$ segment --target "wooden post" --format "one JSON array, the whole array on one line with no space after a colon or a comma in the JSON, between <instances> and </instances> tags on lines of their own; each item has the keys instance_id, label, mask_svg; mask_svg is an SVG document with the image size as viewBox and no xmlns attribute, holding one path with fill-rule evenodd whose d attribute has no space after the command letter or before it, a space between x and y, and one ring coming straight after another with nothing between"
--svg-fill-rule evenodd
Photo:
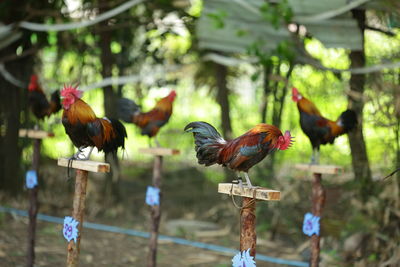
<instances>
[{"instance_id":1,"label":"wooden post","mask_svg":"<svg viewBox=\"0 0 400 267\"><path fill-rule=\"evenodd\" d=\"M29 219L27 245L27 267L34 267L35 257L35 241L36 225L38 209L39 208L38 201L38 184L34 188L28 189L29 195L29 209L28 211ZM35 129L19 129L19 137L24 138L29 138L34 139L33 144L32 169L37 172L36 173L39 177L39 163L40 159L41 139L54 136L53 133L43 131Z\"/></svg>"},{"instance_id":2,"label":"wooden post","mask_svg":"<svg viewBox=\"0 0 400 267\"><path fill-rule=\"evenodd\" d=\"M308 171L313 173L312 188L312 214L321 218L322 220L322 212L325 202L325 190L322 184L322 174L337 174L342 172L343 170L341 167L329 165L322 165L298 164L294 166L296 169ZM311 236L311 248L310 267L318 267L320 259L320 235L315 234Z\"/></svg>"},{"instance_id":3,"label":"wooden post","mask_svg":"<svg viewBox=\"0 0 400 267\"><path fill-rule=\"evenodd\" d=\"M256 253L256 217L255 213L256 209L256 203L255 199L249 198L247 197L243 197L242 206L240 217L240 251L245 251L250 248L250 255L255 257Z\"/></svg>"},{"instance_id":4,"label":"wooden post","mask_svg":"<svg viewBox=\"0 0 400 267\"><path fill-rule=\"evenodd\" d=\"M325 201L325 190L322 185L321 180L321 173L313 173L314 178L312 184L312 212L314 216L322 217L322 211ZM311 267L319 267L320 249L320 235L315 234L311 236L311 256L310 263Z\"/></svg>"},{"instance_id":5,"label":"wooden post","mask_svg":"<svg viewBox=\"0 0 400 267\"><path fill-rule=\"evenodd\" d=\"M76 244L72 239L68 245L67 266L78 266L79 261L80 247L80 243L82 231L83 218L84 214L86 194L87 183L88 175L88 171L77 169L76 172L75 191L73 201L73 208L72 217L78 221L79 221L78 227L78 236Z\"/></svg>"},{"instance_id":6,"label":"wooden post","mask_svg":"<svg viewBox=\"0 0 400 267\"><path fill-rule=\"evenodd\" d=\"M179 150L166 148L157 147L155 148L143 148L139 149L139 152L145 154L149 154L154 156L153 175L152 181L153 187L160 189L160 200L159 205L151 206L151 229L149 243L149 253L147 259L147 267L156 267L157 261L157 245L161 215L162 193L161 189L162 183L162 170L163 156L173 155L177 155L181 152Z\"/></svg>"},{"instance_id":7,"label":"wooden post","mask_svg":"<svg viewBox=\"0 0 400 267\"><path fill-rule=\"evenodd\" d=\"M110 165L106 163L97 162L91 161L82 161L74 160L70 167L76 169L76 175L75 188L73 202L73 206L72 217L79 222L78 227L78 235L76 244L73 239L69 242L67 250L67 267L73 267L78 266L79 262L80 246L80 242L82 234L83 220L85 205L86 193L88 174L89 171L94 172L110 172ZM57 160L59 166L68 167L69 159L65 158L61 158Z\"/></svg>"},{"instance_id":8,"label":"wooden post","mask_svg":"<svg viewBox=\"0 0 400 267\"><path fill-rule=\"evenodd\" d=\"M161 214L161 201L162 197L161 188L162 166L163 156L155 156L154 162L153 173L153 186L160 189L160 205L151 206L151 220L152 218L151 226L151 230L149 244L149 252L147 262L147 267L155 267L156 265L157 248L157 244Z\"/></svg>"},{"instance_id":9,"label":"wooden post","mask_svg":"<svg viewBox=\"0 0 400 267\"><path fill-rule=\"evenodd\" d=\"M273 190L265 188L259 187L250 188L245 186L241 188L238 184L226 183L220 183L218 186L218 192L225 194L238 196L242 197L242 204L240 216L240 251L243 252L250 248L250 254L255 260L256 252L256 213L256 200L271 201L280 201L280 191Z\"/></svg>"},{"instance_id":10,"label":"wooden post","mask_svg":"<svg viewBox=\"0 0 400 267\"><path fill-rule=\"evenodd\" d=\"M35 241L36 225L36 221L38 210L38 184L33 188L29 189L29 209L28 214L29 214L28 237L28 245L27 266L29 267L33 267L35 260ZM39 164L40 156L41 140L36 138L33 142L33 152L32 169L35 170L37 175L39 174Z\"/></svg>"}]
</instances>

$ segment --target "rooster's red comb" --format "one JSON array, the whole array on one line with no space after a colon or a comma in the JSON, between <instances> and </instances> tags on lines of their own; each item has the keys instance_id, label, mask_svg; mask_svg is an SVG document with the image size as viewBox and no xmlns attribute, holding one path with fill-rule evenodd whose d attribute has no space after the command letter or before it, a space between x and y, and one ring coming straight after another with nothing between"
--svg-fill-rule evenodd
<instances>
[{"instance_id":1,"label":"rooster's red comb","mask_svg":"<svg viewBox=\"0 0 400 267\"><path fill-rule=\"evenodd\" d=\"M74 88L72 85L64 85L64 88L60 91L62 97L66 97L71 94L78 98L81 98L83 93L84 92L77 89L78 85L77 84Z\"/></svg>"},{"instance_id":2,"label":"rooster's red comb","mask_svg":"<svg viewBox=\"0 0 400 267\"><path fill-rule=\"evenodd\" d=\"M29 91L35 91L33 90L37 89L38 85L38 79L37 75L33 75L35 74L31 75L30 80L30 82L28 88Z\"/></svg>"},{"instance_id":3,"label":"rooster's red comb","mask_svg":"<svg viewBox=\"0 0 400 267\"><path fill-rule=\"evenodd\" d=\"M301 95L297 88L293 87L292 90L292 100L296 102L299 101L299 100L301 96Z\"/></svg>"},{"instance_id":4,"label":"rooster's red comb","mask_svg":"<svg viewBox=\"0 0 400 267\"><path fill-rule=\"evenodd\" d=\"M293 143L294 142L294 138L291 136L290 131L286 131L284 135L279 137L280 141L279 144L279 149L281 150L285 150L289 148Z\"/></svg>"}]
</instances>

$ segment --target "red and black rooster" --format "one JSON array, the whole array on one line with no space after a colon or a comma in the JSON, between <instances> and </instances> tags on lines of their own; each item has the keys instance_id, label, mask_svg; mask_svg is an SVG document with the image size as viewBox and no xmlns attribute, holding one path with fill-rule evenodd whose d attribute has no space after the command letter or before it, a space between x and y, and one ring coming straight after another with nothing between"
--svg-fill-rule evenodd
<instances>
[{"instance_id":1,"label":"red and black rooster","mask_svg":"<svg viewBox=\"0 0 400 267\"><path fill-rule=\"evenodd\" d=\"M62 122L68 135L73 143L78 148L78 152L71 158L82 160L88 160L93 149L95 147L100 151L102 150L106 153L112 153L115 155L119 146L124 150L125 139L127 136L126 130L122 123L115 119L101 118L97 118L90 106L80 99L83 93L75 87L69 86L65 86L61 91L63 109ZM88 155L84 157L78 157L82 153L82 149L88 147L92 147Z\"/></svg>"},{"instance_id":2,"label":"red and black rooster","mask_svg":"<svg viewBox=\"0 0 400 267\"><path fill-rule=\"evenodd\" d=\"M215 164L219 164L223 166L239 172L244 172L248 187L252 187L248 174L249 169L262 160L268 155L277 150L286 150L292 145L292 138L288 130L284 134L275 126L262 123L257 125L246 133L232 140L224 140L213 126L205 122L190 122L184 129L187 132L192 132L195 140L195 150L197 153L198 163L207 166Z\"/></svg>"},{"instance_id":3,"label":"red and black rooster","mask_svg":"<svg viewBox=\"0 0 400 267\"><path fill-rule=\"evenodd\" d=\"M297 103L297 106L300 113L300 124L303 131L308 137L312 145L313 151L311 162L314 163L319 163L319 152L320 146L328 143L332 144L334 142L335 138L352 130L357 124L357 115L353 110L349 109L343 112L336 121L332 121L323 117L317 107L309 100L300 94L296 88L292 88L292 100Z\"/></svg>"},{"instance_id":4,"label":"red and black rooster","mask_svg":"<svg viewBox=\"0 0 400 267\"><path fill-rule=\"evenodd\" d=\"M48 117L52 114L57 112L61 109L60 94L58 90L55 91L51 94L50 103L47 99L42 89L38 83L38 78L36 75L32 75L30 81L28 89L28 102L31 110L34 115L39 119L43 119L44 117Z\"/></svg>"},{"instance_id":5,"label":"red and black rooster","mask_svg":"<svg viewBox=\"0 0 400 267\"><path fill-rule=\"evenodd\" d=\"M155 137L155 141L158 146L160 146L155 136L157 135L161 127L165 125L169 120L173 110L173 103L176 97L176 93L173 89L169 94L169 95L163 98L158 101L153 109L147 112L142 112L139 106L133 101L129 99L123 98L119 99L119 111L118 109L119 116L123 121L137 125L141 130L141 135L146 135L151 138Z\"/></svg>"}]
</instances>

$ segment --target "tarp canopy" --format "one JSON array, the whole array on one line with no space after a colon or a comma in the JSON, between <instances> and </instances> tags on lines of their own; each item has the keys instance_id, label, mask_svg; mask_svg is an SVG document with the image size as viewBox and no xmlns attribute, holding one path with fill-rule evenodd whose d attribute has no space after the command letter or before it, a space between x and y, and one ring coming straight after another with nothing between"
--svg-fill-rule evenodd
<instances>
[{"instance_id":1,"label":"tarp canopy","mask_svg":"<svg viewBox=\"0 0 400 267\"><path fill-rule=\"evenodd\" d=\"M283 24L276 27L264 18L262 13L261 8L266 2L265 0L206 0L204 3L203 12L197 24L197 33L200 48L210 50L227 53L245 53L250 47L256 43L266 52L276 48L278 44L285 40L290 40L291 38L287 25ZM292 22L303 25L309 34L323 43L326 48L345 48L353 50L358 50L362 48L362 42L361 33L358 27L356 20L352 18L350 11L351 9L367 3L369 0L354 0L349 2L348 0L288 0L288 3L293 13Z\"/></svg>"}]
</instances>

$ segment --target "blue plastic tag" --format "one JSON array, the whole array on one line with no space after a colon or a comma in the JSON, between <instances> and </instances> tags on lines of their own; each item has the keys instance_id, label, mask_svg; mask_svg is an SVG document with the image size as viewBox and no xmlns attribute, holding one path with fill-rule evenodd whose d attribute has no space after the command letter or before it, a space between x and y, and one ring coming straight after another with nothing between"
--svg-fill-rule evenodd
<instances>
[{"instance_id":1,"label":"blue plastic tag","mask_svg":"<svg viewBox=\"0 0 400 267\"><path fill-rule=\"evenodd\" d=\"M303 231L305 235L311 236L314 234L318 235L319 237L320 227L320 217L316 216L315 216L311 213L306 213L304 217L303 226Z\"/></svg>"},{"instance_id":2,"label":"blue plastic tag","mask_svg":"<svg viewBox=\"0 0 400 267\"><path fill-rule=\"evenodd\" d=\"M146 204L151 206L155 206L160 204L160 189L155 187L149 186L147 187L146 198Z\"/></svg>"},{"instance_id":3,"label":"blue plastic tag","mask_svg":"<svg viewBox=\"0 0 400 267\"><path fill-rule=\"evenodd\" d=\"M35 170L28 170L26 174L26 187L29 189L31 189L38 185L38 183L37 174Z\"/></svg>"},{"instance_id":4,"label":"blue plastic tag","mask_svg":"<svg viewBox=\"0 0 400 267\"><path fill-rule=\"evenodd\" d=\"M75 244L77 241L78 236L78 232L77 225L80 223L72 217L68 216L66 216L64 220L63 235L65 239L69 242L69 241L74 240Z\"/></svg>"},{"instance_id":5,"label":"blue plastic tag","mask_svg":"<svg viewBox=\"0 0 400 267\"><path fill-rule=\"evenodd\" d=\"M245 251L240 252L233 257L232 262L232 267L256 267L256 262L255 262L253 257L250 254L250 248Z\"/></svg>"}]
</instances>

